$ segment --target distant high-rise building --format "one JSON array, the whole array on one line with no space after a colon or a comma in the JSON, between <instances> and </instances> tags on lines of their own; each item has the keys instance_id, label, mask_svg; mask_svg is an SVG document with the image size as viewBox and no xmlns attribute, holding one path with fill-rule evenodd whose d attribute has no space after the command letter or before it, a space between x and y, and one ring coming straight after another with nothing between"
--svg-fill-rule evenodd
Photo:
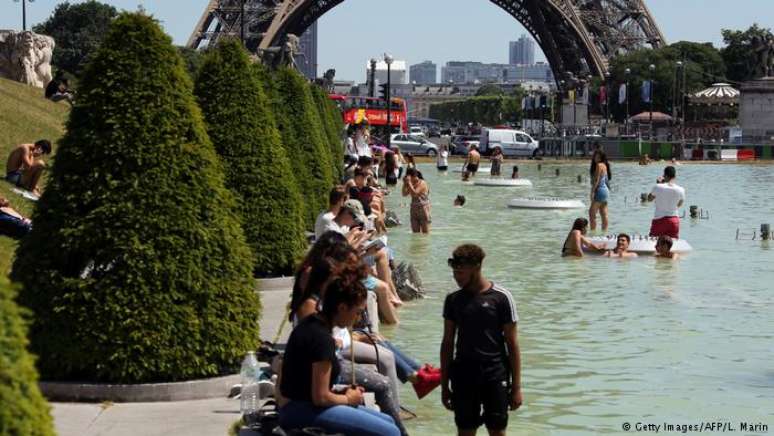
<instances>
[{"instance_id":1,"label":"distant high-rise building","mask_svg":"<svg viewBox=\"0 0 774 436\"><path fill-rule=\"evenodd\" d=\"M418 84L433 84L437 82L437 65L430 61L424 61L424 62L410 66L410 82Z\"/></svg>"},{"instance_id":2,"label":"distant high-rise building","mask_svg":"<svg viewBox=\"0 0 774 436\"><path fill-rule=\"evenodd\" d=\"M460 84L493 83L518 83L530 81L543 82L550 82L554 80L550 66L543 62L531 65L489 64L479 62L449 61L442 69L442 82Z\"/></svg>"},{"instance_id":3,"label":"distant high-rise building","mask_svg":"<svg viewBox=\"0 0 774 436\"><path fill-rule=\"evenodd\" d=\"M394 60L390 66L390 78L391 84L398 85L407 83L407 76L406 61L402 60ZM377 84L383 84L387 83L387 64L382 59L376 63L375 76ZM366 82L370 81L370 61L366 66Z\"/></svg>"},{"instance_id":4,"label":"distant high-rise building","mask_svg":"<svg viewBox=\"0 0 774 436\"><path fill-rule=\"evenodd\" d=\"M535 62L535 48L536 44L534 40L525 34L523 34L518 41L511 41L509 44L509 64L514 65L533 65Z\"/></svg>"},{"instance_id":5,"label":"distant high-rise building","mask_svg":"<svg viewBox=\"0 0 774 436\"><path fill-rule=\"evenodd\" d=\"M317 23L316 21L300 36L300 51L295 57L295 62L300 72L306 77L311 80L315 79L317 75Z\"/></svg>"}]
</instances>

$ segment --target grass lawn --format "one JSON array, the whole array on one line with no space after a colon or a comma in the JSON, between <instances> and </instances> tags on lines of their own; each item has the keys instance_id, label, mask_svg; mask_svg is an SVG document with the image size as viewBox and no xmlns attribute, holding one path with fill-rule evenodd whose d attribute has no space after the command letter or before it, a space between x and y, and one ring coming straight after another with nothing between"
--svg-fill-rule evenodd
<instances>
[{"instance_id":1,"label":"grass lawn","mask_svg":"<svg viewBox=\"0 0 774 436\"><path fill-rule=\"evenodd\" d=\"M52 141L55 155L58 141L64 133L64 127L69 111L69 106L66 102L54 103L43 98L43 90L0 78L0 161L2 165L2 176L5 176L5 163L8 155L15 146L22 143L31 143L40 139L48 139ZM4 181L0 181L0 195L9 199L13 207L21 212L26 216L30 216L34 208L34 202L30 202L19 195L12 192L13 186ZM0 235L0 273L5 275L9 273L17 243L9 238ZM52 160L49 155L47 161Z\"/></svg>"}]
</instances>

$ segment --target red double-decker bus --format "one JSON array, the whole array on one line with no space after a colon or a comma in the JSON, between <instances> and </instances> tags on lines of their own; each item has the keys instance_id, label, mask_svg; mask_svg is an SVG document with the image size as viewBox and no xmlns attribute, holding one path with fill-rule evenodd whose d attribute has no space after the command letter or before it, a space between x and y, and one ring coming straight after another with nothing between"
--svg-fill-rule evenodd
<instances>
[{"instance_id":1,"label":"red double-decker bus","mask_svg":"<svg viewBox=\"0 0 774 436\"><path fill-rule=\"evenodd\" d=\"M347 96L332 94L328 97L335 101L341 109L344 123L350 125L359 124L365 121L371 126L380 129L384 129L387 125L387 107L386 100L374 97L352 96ZM390 123L392 132L404 133L408 131L407 116L407 110L405 100L398 98L391 98Z\"/></svg>"}]
</instances>

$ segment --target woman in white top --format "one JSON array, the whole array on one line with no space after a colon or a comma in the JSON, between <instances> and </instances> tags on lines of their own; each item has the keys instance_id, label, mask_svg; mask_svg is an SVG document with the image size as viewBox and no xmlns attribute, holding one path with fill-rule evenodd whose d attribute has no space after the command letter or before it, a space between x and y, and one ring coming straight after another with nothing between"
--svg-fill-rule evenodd
<instances>
[{"instance_id":1,"label":"woman in white top","mask_svg":"<svg viewBox=\"0 0 774 436\"><path fill-rule=\"evenodd\" d=\"M441 148L437 156L437 169L440 171L448 171L448 158L449 154L447 149L447 145L441 145Z\"/></svg>"}]
</instances>

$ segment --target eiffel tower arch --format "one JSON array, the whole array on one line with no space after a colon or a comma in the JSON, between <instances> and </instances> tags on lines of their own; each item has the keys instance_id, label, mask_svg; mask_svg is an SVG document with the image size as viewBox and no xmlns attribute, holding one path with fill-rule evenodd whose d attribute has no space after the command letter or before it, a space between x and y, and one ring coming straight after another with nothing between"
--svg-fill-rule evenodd
<instances>
[{"instance_id":1,"label":"eiffel tower arch","mask_svg":"<svg viewBox=\"0 0 774 436\"><path fill-rule=\"evenodd\" d=\"M605 76L612 58L642 48L658 48L665 45L665 40L644 0L489 0L509 14L529 31L543 51L557 79L567 73L580 77L588 75ZM227 35L238 36L243 32L249 49L256 51L279 45L286 34L300 35L317 20L345 0L211 0L187 43L190 47L197 48L215 43L219 38Z\"/></svg>"}]
</instances>

